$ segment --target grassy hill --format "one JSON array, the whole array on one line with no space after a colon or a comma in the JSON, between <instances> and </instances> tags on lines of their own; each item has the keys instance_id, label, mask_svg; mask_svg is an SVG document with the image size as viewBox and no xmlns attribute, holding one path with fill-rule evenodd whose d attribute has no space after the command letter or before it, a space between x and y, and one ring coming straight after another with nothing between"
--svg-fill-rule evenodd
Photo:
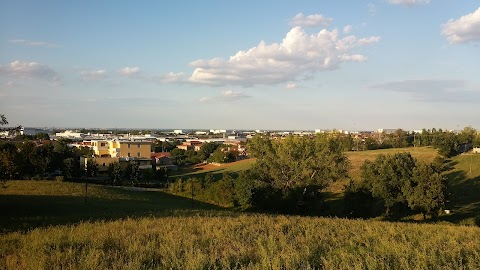
<instances>
[{"instance_id":1,"label":"grassy hill","mask_svg":"<svg viewBox=\"0 0 480 270\"><path fill-rule=\"evenodd\" d=\"M141 217L170 215L176 211L196 209L212 210L220 208L215 206L199 202L193 202L188 199L168 194L157 190L145 191L138 189L114 187L88 184L88 200L85 204L85 185L81 183L56 182L48 181L35 181L23 180L21 181L8 181L4 187L0 189L0 232L16 230L22 230L55 224L68 224L88 220L110 220L129 217Z\"/></svg>"}]
</instances>

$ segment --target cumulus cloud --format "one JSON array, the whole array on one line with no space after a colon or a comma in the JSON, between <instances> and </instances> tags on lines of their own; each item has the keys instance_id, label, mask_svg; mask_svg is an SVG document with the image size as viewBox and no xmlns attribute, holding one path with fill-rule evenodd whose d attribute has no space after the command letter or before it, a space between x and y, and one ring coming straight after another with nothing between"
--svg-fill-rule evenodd
<instances>
[{"instance_id":1,"label":"cumulus cloud","mask_svg":"<svg viewBox=\"0 0 480 270\"><path fill-rule=\"evenodd\" d=\"M250 96L243 93L243 92L232 90L224 90L220 95L212 97L204 97L200 98L199 102L211 102L215 101L220 102L225 102L236 101L242 99L249 98Z\"/></svg>"},{"instance_id":2,"label":"cumulus cloud","mask_svg":"<svg viewBox=\"0 0 480 270\"><path fill-rule=\"evenodd\" d=\"M135 75L139 73L140 69L138 66L134 66L136 67L125 67L121 69L120 69L119 73L123 76L131 76Z\"/></svg>"},{"instance_id":3,"label":"cumulus cloud","mask_svg":"<svg viewBox=\"0 0 480 270\"><path fill-rule=\"evenodd\" d=\"M430 0L386 0L388 3L398 5L410 6L421 5L425 5L430 3Z\"/></svg>"},{"instance_id":4,"label":"cumulus cloud","mask_svg":"<svg viewBox=\"0 0 480 270\"><path fill-rule=\"evenodd\" d=\"M480 91L477 91L470 89L469 82L465 80L443 79L426 79L422 80L408 80L389 82L378 84L370 87L373 88L397 92L408 93L412 95L415 100L427 102L463 102L467 103L472 102L477 102L480 98Z\"/></svg>"},{"instance_id":5,"label":"cumulus cloud","mask_svg":"<svg viewBox=\"0 0 480 270\"><path fill-rule=\"evenodd\" d=\"M54 48L59 46L57 44L41 41L36 41L21 39L12 39L8 41L11 43L27 46L35 47L39 47Z\"/></svg>"},{"instance_id":6,"label":"cumulus cloud","mask_svg":"<svg viewBox=\"0 0 480 270\"><path fill-rule=\"evenodd\" d=\"M291 29L280 43L267 44L262 40L257 46L245 51L239 51L227 60L220 58L215 58L208 60L199 59L190 63L194 70L188 82L212 85L222 85L231 84L247 86L262 84L279 84L293 81L302 74L337 69L343 62L359 62L366 61L367 57L363 55L352 53L356 48L378 42L381 38L376 36L364 38L358 38L353 35L341 37L337 30L331 30L323 29L316 34L309 35L300 26Z\"/></svg>"},{"instance_id":7,"label":"cumulus cloud","mask_svg":"<svg viewBox=\"0 0 480 270\"><path fill-rule=\"evenodd\" d=\"M58 74L50 67L36 62L25 62L17 60L5 65L0 65L0 76L5 77L15 78L32 79L36 79L45 80L51 82L58 82L59 78Z\"/></svg>"},{"instance_id":8,"label":"cumulus cloud","mask_svg":"<svg viewBox=\"0 0 480 270\"><path fill-rule=\"evenodd\" d=\"M319 14L315 14L306 16L302 13L299 13L293 17L290 21L290 25L294 27L295 26L309 27L324 26L328 26L333 20L332 18L324 17L323 15Z\"/></svg>"},{"instance_id":9,"label":"cumulus cloud","mask_svg":"<svg viewBox=\"0 0 480 270\"><path fill-rule=\"evenodd\" d=\"M446 37L449 42L453 44L458 43L464 43L471 42L480 41L480 6L477 10L472 13L463 16L456 20L451 19L446 23L442 25L442 34Z\"/></svg>"},{"instance_id":10,"label":"cumulus cloud","mask_svg":"<svg viewBox=\"0 0 480 270\"><path fill-rule=\"evenodd\" d=\"M102 70L83 71L80 74L81 78L84 80L89 81L96 80L100 80L105 78L107 74L107 71L102 69Z\"/></svg>"}]
</instances>

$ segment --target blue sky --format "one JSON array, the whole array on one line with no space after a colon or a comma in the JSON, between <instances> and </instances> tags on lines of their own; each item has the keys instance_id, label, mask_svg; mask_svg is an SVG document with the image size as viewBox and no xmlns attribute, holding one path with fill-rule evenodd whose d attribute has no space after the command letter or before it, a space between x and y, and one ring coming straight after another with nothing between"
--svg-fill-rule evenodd
<instances>
[{"instance_id":1,"label":"blue sky","mask_svg":"<svg viewBox=\"0 0 480 270\"><path fill-rule=\"evenodd\" d=\"M43 127L92 127L216 129L286 129L305 130L322 129L375 130L379 128L401 128L410 130L437 127L455 129L470 125L480 129L480 46L480 1L423 0L321 1L252 1L38 1L0 1L0 113L5 114L12 125Z\"/></svg>"}]
</instances>

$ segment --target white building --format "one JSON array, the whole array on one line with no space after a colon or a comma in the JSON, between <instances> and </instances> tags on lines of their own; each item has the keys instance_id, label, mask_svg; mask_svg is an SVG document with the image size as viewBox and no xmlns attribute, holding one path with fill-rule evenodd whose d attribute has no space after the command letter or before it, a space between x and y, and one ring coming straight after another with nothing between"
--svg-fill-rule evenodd
<instances>
[{"instance_id":1,"label":"white building","mask_svg":"<svg viewBox=\"0 0 480 270\"><path fill-rule=\"evenodd\" d=\"M64 131L66 132L60 132L55 134L56 137L74 138L78 138L79 139L84 137L85 135L82 133L76 132L69 130Z\"/></svg>"}]
</instances>

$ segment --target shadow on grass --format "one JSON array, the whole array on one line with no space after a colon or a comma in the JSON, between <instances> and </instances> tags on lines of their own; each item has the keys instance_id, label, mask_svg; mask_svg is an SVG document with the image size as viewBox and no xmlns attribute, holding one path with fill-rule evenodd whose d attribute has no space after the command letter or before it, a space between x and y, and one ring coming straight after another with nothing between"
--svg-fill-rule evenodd
<instances>
[{"instance_id":1,"label":"shadow on grass","mask_svg":"<svg viewBox=\"0 0 480 270\"><path fill-rule=\"evenodd\" d=\"M450 215L446 215L439 218L440 220L457 223L463 220L474 218L478 218L480 213L480 203L479 199L480 189L480 176L469 178L466 172L462 170L456 170L446 174L447 180L447 184L449 193L447 199L446 209L448 209L452 212Z\"/></svg>"},{"instance_id":2,"label":"shadow on grass","mask_svg":"<svg viewBox=\"0 0 480 270\"><path fill-rule=\"evenodd\" d=\"M27 195L0 195L0 232L21 231L29 230L38 227L44 227L52 225L65 225L74 224L83 221L109 221L128 218L155 217L185 215L195 215L205 210L221 210L225 208L173 195L158 191L145 191L140 194L124 199L112 199L96 197L87 197L86 204L84 197L74 196L49 196Z\"/></svg>"}]
</instances>

